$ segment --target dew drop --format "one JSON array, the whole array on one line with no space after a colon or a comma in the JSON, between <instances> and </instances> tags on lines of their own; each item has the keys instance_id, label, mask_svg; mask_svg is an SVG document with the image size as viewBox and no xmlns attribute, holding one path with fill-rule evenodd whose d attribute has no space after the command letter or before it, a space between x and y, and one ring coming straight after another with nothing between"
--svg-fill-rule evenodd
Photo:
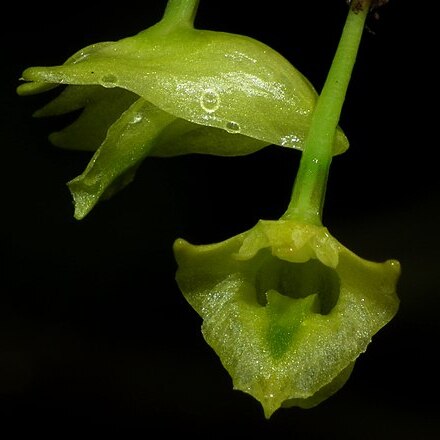
<instances>
[{"instance_id":1,"label":"dew drop","mask_svg":"<svg viewBox=\"0 0 440 440\"><path fill-rule=\"evenodd\" d=\"M136 124L140 122L141 122L141 121L143 117L141 113L135 113L133 116L131 121L129 122L132 124Z\"/></svg>"},{"instance_id":2,"label":"dew drop","mask_svg":"<svg viewBox=\"0 0 440 440\"><path fill-rule=\"evenodd\" d=\"M208 113L212 113L214 112L219 108L220 104L220 97L218 93L214 90L212 89L206 89L200 99L200 104L204 111Z\"/></svg>"},{"instance_id":3,"label":"dew drop","mask_svg":"<svg viewBox=\"0 0 440 440\"><path fill-rule=\"evenodd\" d=\"M109 74L101 77L101 84L105 87L115 87L117 82L117 78L116 75L110 74Z\"/></svg>"},{"instance_id":4,"label":"dew drop","mask_svg":"<svg viewBox=\"0 0 440 440\"><path fill-rule=\"evenodd\" d=\"M288 135L284 136L280 139L280 145L283 146L290 147L299 148L299 147L301 143L301 139L297 136L293 134Z\"/></svg>"},{"instance_id":5,"label":"dew drop","mask_svg":"<svg viewBox=\"0 0 440 440\"><path fill-rule=\"evenodd\" d=\"M226 123L226 131L228 131L230 133L239 133L241 129L239 124L238 123L233 121L230 121Z\"/></svg>"}]
</instances>

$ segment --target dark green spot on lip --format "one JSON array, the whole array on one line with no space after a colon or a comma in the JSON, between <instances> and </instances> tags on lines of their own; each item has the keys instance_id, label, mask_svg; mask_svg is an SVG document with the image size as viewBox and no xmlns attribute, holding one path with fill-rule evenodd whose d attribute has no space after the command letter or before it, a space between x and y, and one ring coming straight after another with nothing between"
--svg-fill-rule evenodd
<instances>
[{"instance_id":1,"label":"dark green spot on lip","mask_svg":"<svg viewBox=\"0 0 440 440\"><path fill-rule=\"evenodd\" d=\"M303 263L292 263L272 256L268 250L261 250L259 256L261 262L255 276L255 281L257 301L266 308L268 319L267 338L268 348L274 358L281 358L290 346L295 334L299 329L303 321L317 313L324 315L329 314L338 301L340 289L340 280L335 270L326 266L315 258Z\"/></svg>"},{"instance_id":2,"label":"dark green spot on lip","mask_svg":"<svg viewBox=\"0 0 440 440\"><path fill-rule=\"evenodd\" d=\"M284 296L273 290L267 292L268 302L266 308L268 317L267 340L268 347L273 358L278 359L282 357L288 350L295 334L299 329L303 321L315 313L319 313L319 300L317 294L311 295L304 298L295 299Z\"/></svg>"}]
</instances>

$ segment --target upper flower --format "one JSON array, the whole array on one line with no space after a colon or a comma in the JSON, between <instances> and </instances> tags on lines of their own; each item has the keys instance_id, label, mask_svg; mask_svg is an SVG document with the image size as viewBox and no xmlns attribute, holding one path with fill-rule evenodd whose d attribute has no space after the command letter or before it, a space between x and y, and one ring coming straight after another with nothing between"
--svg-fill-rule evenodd
<instances>
[{"instance_id":1,"label":"upper flower","mask_svg":"<svg viewBox=\"0 0 440 440\"><path fill-rule=\"evenodd\" d=\"M183 23L166 13L160 22L136 35L116 42L103 42L89 46L77 52L62 65L51 67L32 67L25 70L21 79L28 81L18 86L18 93L24 95L43 92L59 85L69 85L62 94L35 115L40 116L56 115L84 108L79 119L63 131L52 135L51 141L60 147L87 150L96 152L85 172L68 184L76 203L76 218L83 218L98 200L110 195L131 180L138 165L148 155L164 156L191 153L202 153L222 155L244 155L272 144L301 149L310 125L311 115L317 99L316 92L308 80L281 55L262 43L248 37L226 33L195 29L190 21ZM335 154L345 151L349 142L338 127L334 150Z\"/></svg>"},{"instance_id":2,"label":"upper flower","mask_svg":"<svg viewBox=\"0 0 440 440\"><path fill-rule=\"evenodd\" d=\"M280 406L312 407L338 390L347 380L356 359L365 350L373 335L394 316L398 308L396 285L400 270L400 264L394 260L378 263L367 261L355 255L331 236L326 228L287 220L274 221L260 221L253 229L218 244L194 246L181 239L175 242L175 253L178 264L177 281L185 297L203 319L202 331L206 340L218 354L222 363L232 377L235 388L250 394L260 401L268 418Z\"/></svg>"}]
</instances>

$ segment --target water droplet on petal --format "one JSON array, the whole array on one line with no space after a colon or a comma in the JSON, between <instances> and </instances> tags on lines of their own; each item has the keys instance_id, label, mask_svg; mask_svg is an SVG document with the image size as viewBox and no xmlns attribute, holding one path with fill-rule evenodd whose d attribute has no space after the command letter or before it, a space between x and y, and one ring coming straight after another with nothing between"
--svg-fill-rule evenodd
<instances>
[{"instance_id":1,"label":"water droplet on petal","mask_svg":"<svg viewBox=\"0 0 440 440\"><path fill-rule=\"evenodd\" d=\"M214 112L219 108L220 104L220 97L218 93L213 89L208 89L206 90L205 90L200 99L200 104L204 111L208 113L212 113Z\"/></svg>"},{"instance_id":2,"label":"water droplet on petal","mask_svg":"<svg viewBox=\"0 0 440 440\"><path fill-rule=\"evenodd\" d=\"M238 123L233 121L230 121L226 123L226 131L228 131L230 133L239 133L241 129L239 124Z\"/></svg>"},{"instance_id":3,"label":"water droplet on petal","mask_svg":"<svg viewBox=\"0 0 440 440\"><path fill-rule=\"evenodd\" d=\"M135 113L133 116L131 121L129 122L132 124L136 124L140 122L141 122L141 121L143 117L144 116L140 113Z\"/></svg>"},{"instance_id":4,"label":"water droplet on petal","mask_svg":"<svg viewBox=\"0 0 440 440\"><path fill-rule=\"evenodd\" d=\"M112 87L116 87L117 79L116 75L110 74L109 74L101 77L101 81L99 82L103 85L102 86L110 88Z\"/></svg>"},{"instance_id":5,"label":"water droplet on petal","mask_svg":"<svg viewBox=\"0 0 440 440\"><path fill-rule=\"evenodd\" d=\"M301 143L301 139L297 136L293 134L289 135L287 135L282 137L280 140L280 145L283 146L288 147L292 147L297 148Z\"/></svg>"}]
</instances>

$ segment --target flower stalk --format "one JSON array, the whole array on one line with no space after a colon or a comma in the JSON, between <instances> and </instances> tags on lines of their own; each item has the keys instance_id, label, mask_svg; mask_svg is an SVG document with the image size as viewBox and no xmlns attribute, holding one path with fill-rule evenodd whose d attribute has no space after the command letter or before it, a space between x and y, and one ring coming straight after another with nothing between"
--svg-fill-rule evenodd
<instances>
[{"instance_id":1,"label":"flower stalk","mask_svg":"<svg viewBox=\"0 0 440 440\"><path fill-rule=\"evenodd\" d=\"M322 225L322 214L329 171L332 159L335 134L358 51L366 19L371 4L370 0L352 2L339 44L326 80L313 114L310 127L293 189L291 200L286 212L283 216L284 219L292 219L318 225Z\"/></svg>"},{"instance_id":2,"label":"flower stalk","mask_svg":"<svg viewBox=\"0 0 440 440\"><path fill-rule=\"evenodd\" d=\"M199 0L169 0L166 7L161 23L172 23L174 27L178 23L181 25L192 27L194 22L198 7L199 3Z\"/></svg>"}]
</instances>

